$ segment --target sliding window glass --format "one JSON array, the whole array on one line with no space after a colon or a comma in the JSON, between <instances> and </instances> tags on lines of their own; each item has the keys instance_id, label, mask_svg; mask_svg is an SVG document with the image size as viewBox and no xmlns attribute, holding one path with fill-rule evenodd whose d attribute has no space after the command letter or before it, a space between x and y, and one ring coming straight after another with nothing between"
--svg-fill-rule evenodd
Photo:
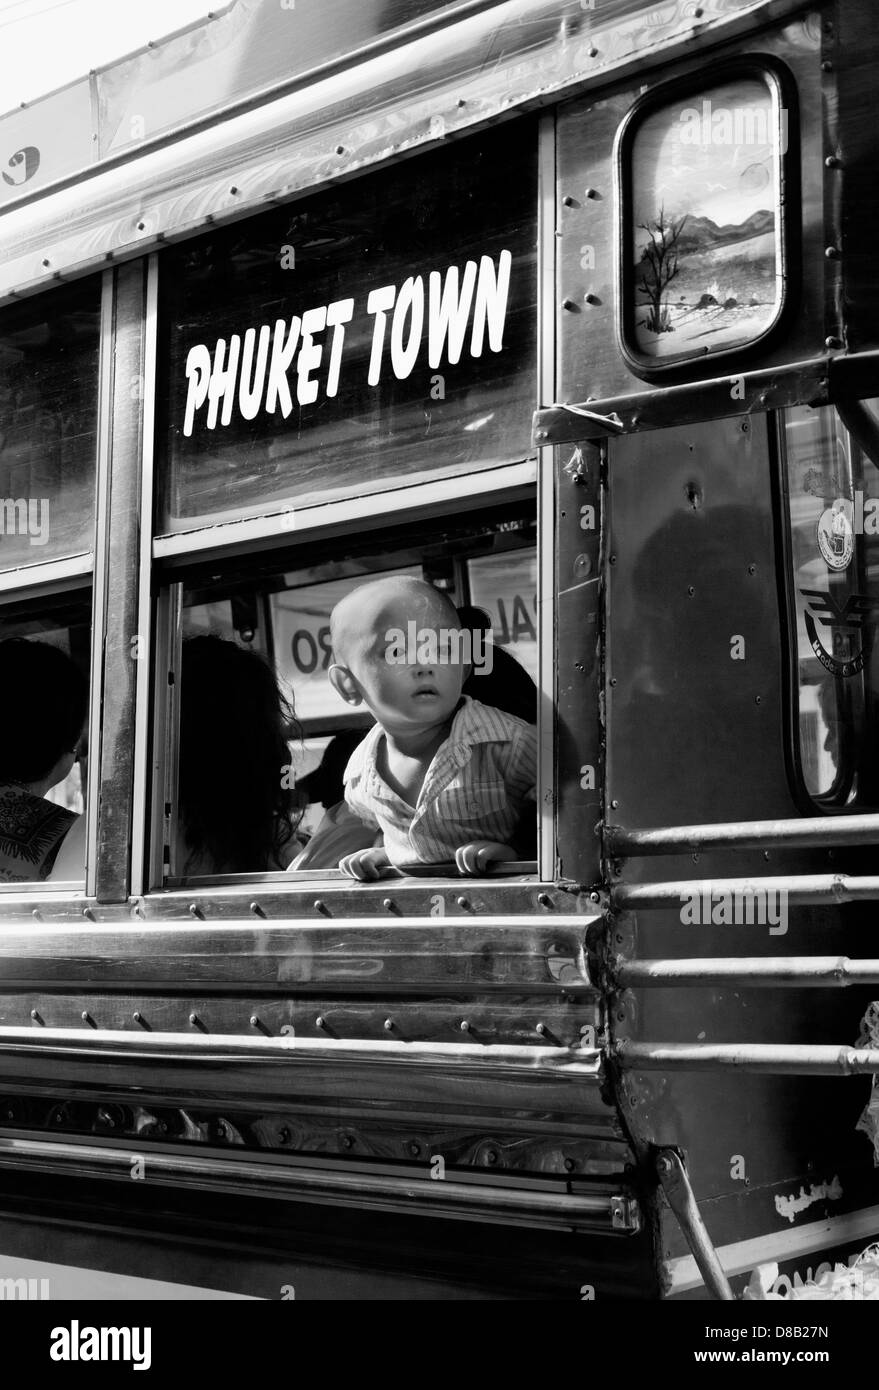
<instances>
[{"instance_id":1,"label":"sliding window glass","mask_svg":"<svg viewBox=\"0 0 879 1390\"><path fill-rule=\"evenodd\" d=\"M0 889L7 892L26 884L83 880L85 852L83 828L88 747L87 725L92 614L90 575L94 542L101 283L91 280L0 312Z\"/></svg>"}]
</instances>

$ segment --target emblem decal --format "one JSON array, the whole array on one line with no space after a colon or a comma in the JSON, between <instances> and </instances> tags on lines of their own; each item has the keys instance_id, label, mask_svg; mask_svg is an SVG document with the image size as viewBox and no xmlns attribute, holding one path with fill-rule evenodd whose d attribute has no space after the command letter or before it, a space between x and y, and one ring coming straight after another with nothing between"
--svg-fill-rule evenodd
<instances>
[{"instance_id":1,"label":"emblem decal","mask_svg":"<svg viewBox=\"0 0 879 1390\"><path fill-rule=\"evenodd\" d=\"M812 612L806 611L804 617L807 635L814 654L825 668L835 676L848 677L858 674L864 667L865 653L859 642L865 623L875 621L879 601L865 595L851 594L841 607L829 591L804 590L800 591ZM845 641L851 650L858 643L859 651L852 650L846 659L841 660L824 649L817 632L815 618L822 624L831 628L834 651L839 652Z\"/></svg>"}]
</instances>

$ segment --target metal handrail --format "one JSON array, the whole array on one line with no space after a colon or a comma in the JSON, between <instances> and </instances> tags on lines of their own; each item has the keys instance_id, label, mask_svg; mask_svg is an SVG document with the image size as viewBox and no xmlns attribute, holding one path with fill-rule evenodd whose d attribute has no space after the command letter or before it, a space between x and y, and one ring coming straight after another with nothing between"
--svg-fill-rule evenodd
<instances>
[{"instance_id":1,"label":"metal handrail","mask_svg":"<svg viewBox=\"0 0 879 1390\"><path fill-rule=\"evenodd\" d=\"M879 1049L861 1049L840 1045L725 1043L683 1043L654 1041L636 1042L624 1039L613 1044L610 1054L618 1066L627 1071L666 1070L708 1071L731 1070L768 1074L847 1076L879 1073Z\"/></svg>"},{"instance_id":2,"label":"metal handrail","mask_svg":"<svg viewBox=\"0 0 879 1390\"><path fill-rule=\"evenodd\" d=\"M879 844L879 814L858 814L709 824L696 824L636 830L611 825L605 828L605 842L608 855L614 857L683 853L709 849L792 848L824 848Z\"/></svg>"},{"instance_id":3,"label":"metal handrail","mask_svg":"<svg viewBox=\"0 0 879 1390\"><path fill-rule=\"evenodd\" d=\"M830 903L834 905L879 899L879 876L853 876L845 874L814 874L765 877L688 880L684 879L638 884L618 884L610 890L610 906L617 910L638 910L677 907L699 896L739 898L752 909L759 922L759 906L761 902L782 901L789 906L816 906Z\"/></svg>"},{"instance_id":4,"label":"metal handrail","mask_svg":"<svg viewBox=\"0 0 879 1390\"><path fill-rule=\"evenodd\" d=\"M649 959L634 961L621 961L613 968L613 979L618 988L686 986L729 986L819 988L879 984L879 959L854 960L844 956L799 956L801 957Z\"/></svg>"}]
</instances>

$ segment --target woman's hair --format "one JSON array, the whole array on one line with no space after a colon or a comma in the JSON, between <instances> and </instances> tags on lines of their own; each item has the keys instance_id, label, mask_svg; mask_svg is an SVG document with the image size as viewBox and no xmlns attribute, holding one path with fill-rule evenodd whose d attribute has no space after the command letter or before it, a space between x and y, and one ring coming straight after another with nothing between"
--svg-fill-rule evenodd
<instances>
[{"instance_id":1,"label":"woman's hair","mask_svg":"<svg viewBox=\"0 0 879 1390\"><path fill-rule=\"evenodd\" d=\"M65 753L73 751L81 735L88 708L88 680L63 650L44 642L13 637L0 642L0 781L36 782L48 775Z\"/></svg>"},{"instance_id":2,"label":"woman's hair","mask_svg":"<svg viewBox=\"0 0 879 1390\"><path fill-rule=\"evenodd\" d=\"M295 811L297 797L291 785L288 737L300 735L292 704L282 692L272 669L259 655L217 636L198 636L184 640L182 651L179 781L179 807L181 827L192 858L207 859L216 873L256 872L283 867L280 856L302 814Z\"/></svg>"}]
</instances>

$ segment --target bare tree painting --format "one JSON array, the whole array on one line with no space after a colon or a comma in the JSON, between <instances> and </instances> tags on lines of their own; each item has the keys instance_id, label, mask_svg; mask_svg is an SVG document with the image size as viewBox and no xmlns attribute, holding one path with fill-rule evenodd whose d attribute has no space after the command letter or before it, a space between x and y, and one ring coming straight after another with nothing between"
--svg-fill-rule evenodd
<instances>
[{"instance_id":1,"label":"bare tree painting","mask_svg":"<svg viewBox=\"0 0 879 1390\"><path fill-rule=\"evenodd\" d=\"M687 218L686 214L677 220L667 217L662 206L658 215L651 223L639 224L639 230L646 232L648 237L639 266L641 276L635 286L646 298L650 307L644 326L654 332L659 333L672 331L668 307L663 301L665 291L678 272L678 256L677 245Z\"/></svg>"}]
</instances>

